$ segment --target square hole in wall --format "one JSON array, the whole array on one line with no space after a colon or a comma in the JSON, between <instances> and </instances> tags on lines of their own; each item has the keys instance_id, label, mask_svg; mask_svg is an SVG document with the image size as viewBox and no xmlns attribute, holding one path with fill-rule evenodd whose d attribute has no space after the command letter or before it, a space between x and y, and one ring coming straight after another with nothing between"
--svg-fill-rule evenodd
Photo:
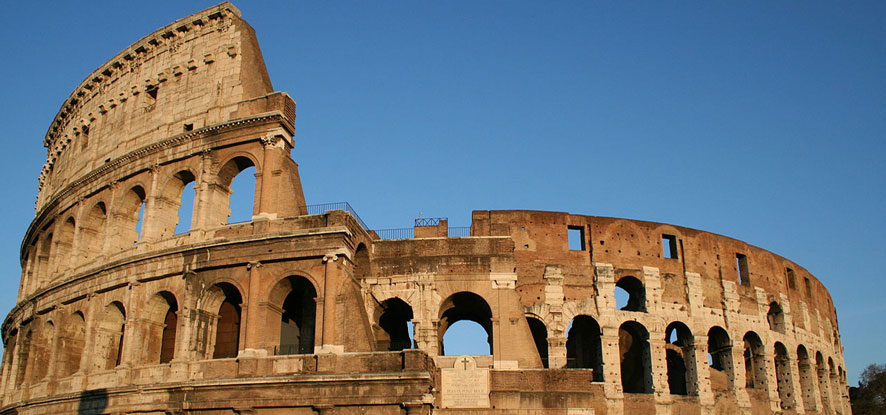
<instances>
[{"instance_id":1,"label":"square hole in wall","mask_svg":"<svg viewBox=\"0 0 886 415\"><path fill-rule=\"evenodd\" d=\"M675 235L662 234L662 242L663 254L664 258L674 259L678 259L677 239Z\"/></svg>"},{"instance_id":2,"label":"square hole in wall","mask_svg":"<svg viewBox=\"0 0 886 415\"><path fill-rule=\"evenodd\" d=\"M584 226L568 226L568 241L569 249L572 250L581 251L585 250Z\"/></svg>"},{"instance_id":3,"label":"square hole in wall","mask_svg":"<svg viewBox=\"0 0 886 415\"><path fill-rule=\"evenodd\" d=\"M786 268L786 275L787 279L788 287L793 290L796 289L796 284L794 271L790 268Z\"/></svg>"},{"instance_id":4,"label":"square hole in wall","mask_svg":"<svg viewBox=\"0 0 886 415\"><path fill-rule=\"evenodd\" d=\"M749 278L748 263L747 256L743 254L737 253L736 256L736 265L738 280L740 285L749 285Z\"/></svg>"}]
</instances>

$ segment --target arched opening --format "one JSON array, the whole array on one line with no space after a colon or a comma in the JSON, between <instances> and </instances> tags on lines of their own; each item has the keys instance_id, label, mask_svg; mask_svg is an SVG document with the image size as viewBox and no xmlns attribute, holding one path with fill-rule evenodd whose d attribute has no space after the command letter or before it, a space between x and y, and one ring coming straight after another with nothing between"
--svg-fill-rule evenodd
<instances>
[{"instance_id":1,"label":"arched opening","mask_svg":"<svg viewBox=\"0 0 886 415\"><path fill-rule=\"evenodd\" d=\"M746 388L753 389L766 389L766 370L765 353L762 342L757 334L753 332L747 332L743 338L744 344L744 350L743 354L745 370L746 384Z\"/></svg>"},{"instance_id":2,"label":"arched opening","mask_svg":"<svg viewBox=\"0 0 886 415\"><path fill-rule=\"evenodd\" d=\"M227 205L229 209L227 215L220 224L229 224L250 221L256 210L255 190L257 181L255 164L249 158L240 156L228 161L220 170L218 174L218 180L223 189L221 194L223 205Z\"/></svg>"},{"instance_id":3,"label":"arched opening","mask_svg":"<svg viewBox=\"0 0 886 415\"><path fill-rule=\"evenodd\" d=\"M21 385L25 381L27 373L30 350L32 343L32 330L29 328L23 328L24 333L21 338L20 344L16 354L17 363L15 381L15 385Z\"/></svg>"},{"instance_id":4,"label":"arched opening","mask_svg":"<svg viewBox=\"0 0 886 415\"><path fill-rule=\"evenodd\" d=\"M96 349L97 353L94 359L96 370L107 370L112 369L122 364L123 360L126 316L124 306L119 302L115 301L105 307L98 320L95 334L96 342Z\"/></svg>"},{"instance_id":5,"label":"arched opening","mask_svg":"<svg viewBox=\"0 0 886 415\"><path fill-rule=\"evenodd\" d=\"M173 303L168 310L164 319L164 323L162 335L161 346L160 363L165 363L169 362L174 358L175 352L177 325L178 320L177 315L177 305Z\"/></svg>"},{"instance_id":6,"label":"arched opening","mask_svg":"<svg viewBox=\"0 0 886 415\"><path fill-rule=\"evenodd\" d=\"M27 250L23 262L22 280L20 282L20 296L30 292L35 284L36 274L36 264L35 262L37 245L37 241L33 240Z\"/></svg>"},{"instance_id":7,"label":"arched opening","mask_svg":"<svg viewBox=\"0 0 886 415\"><path fill-rule=\"evenodd\" d=\"M816 367L818 379L818 386L821 399L822 405L825 410L832 409L831 393L830 392L828 376L828 369L821 352L816 352Z\"/></svg>"},{"instance_id":8,"label":"arched opening","mask_svg":"<svg viewBox=\"0 0 886 415\"><path fill-rule=\"evenodd\" d=\"M492 312L487 302L479 295L469 292L459 292L452 295L442 303L441 307L439 327L440 351L440 355L467 354L493 354L492 319ZM481 340L483 331L486 335L485 345ZM457 327L453 327L458 322L466 321ZM452 326L452 333L448 333Z\"/></svg>"},{"instance_id":9,"label":"arched opening","mask_svg":"<svg viewBox=\"0 0 886 415\"><path fill-rule=\"evenodd\" d=\"M731 390L734 382L732 347L731 341L727 332L722 327L714 326L708 331L708 358L710 369L710 381L712 390L721 391Z\"/></svg>"},{"instance_id":10,"label":"arched opening","mask_svg":"<svg viewBox=\"0 0 886 415\"><path fill-rule=\"evenodd\" d=\"M42 237L38 245L37 258L38 281L35 287L41 286L46 281L48 281L52 273L50 269L51 248L52 246L53 235L50 231Z\"/></svg>"},{"instance_id":11,"label":"arched opening","mask_svg":"<svg viewBox=\"0 0 886 415\"><path fill-rule=\"evenodd\" d=\"M354 270L355 278L361 280L369 276L370 268L369 270L370 265L368 251L365 245L361 243L357 248L354 255Z\"/></svg>"},{"instance_id":12,"label":"arched opening","mask_svg":"<svg viewBox=\"0 0 886 415\"><path fill-rule=\"evenodd\" d=\"M55 269L56 272L63 271L71 265L71 261L74 237L76 227L74 217L68 217L58 231L58 235L56 239L56 254L54 255L56 264Z\"/></svg>"},{"instance_id":13,"label":"arched opening","mask_svg":"<svg viewBox=\"0 0 886 415\"><path fill-rule=\"evenodd\" d=\"M178 320L178 308L177 301L174 295L167 291L161 291L151 297L147 305L146 315L147 325L147 338L145 342L145 349L142 360L146 364L169 363L175 356L175 348Z\"/></svg>"},{"instance_id":14,"label":"arched opening","mask_svg":"<svg viewBox=\"0 0 886 415\"><path fill-rule=\"evenodd\" d=\"M120 201L115 217L119 224L116 228L119 232L118 249L123 250L131 248L137 244L141 237L146 197L146 192L142 187L137 185L129 189L125 194Z\"/></svg>"},{"instance_id":15,"label":"arched opening","mask_svg":"<svg viewBox=\"0 0 886 415\"><path fill-rule=\"evenodd\" d=\"M239 348L242 298L239 291L233 285L226 283L221 283L212 287L207 294L207 303L211 303L210 308L215 312L214 321L215 329L213 346L211 355L213 359L232 358L237 356Z\"/></svg>"},{"instance_id":16,"label":"arched opening","mask_svg":"<svg viewBox=\"0 0 886 415\"><path fill-rule=\"evenodd\" d=\"M381 303L383 310L379 318L378 323L385 335L378 343L378 350L398 351L413 348L413 343L410 333L411 320L413 319L413 310L406 302L398 298L391 298Z\"/></svg>"},{"instance_id":17,"label":"arched opening","mask_svg":"<svg viewBox=\"0 0 886 415\"><path fill-rule=\"evenodd\" d=\"M813 365L807 350L802 344L797 347L797 358L798 370L800 381L800 386L802 390L802 400L805 412L809 412L816 411L815 386L815 377Z\"/></svg>"},{"instance_id":18,"label":"arched opening","mask_svg":"<svg viewBox=\"0 0 886 415\"><path fill-rule=\"evenodd\" d=\"M642 324L634 321L629 321L622 324L619 329L619 346L622 388L625 393L652 393L652 370L650 349L648 341L649 337L648 332Z\"/></svg>"},{"instance_id":19,"label":"arched opening","mask_svg":"<svg viewBox=\"0 0 886 415\"><path fill-rule=\"evenodd\" d=\"M527 316L526 319L537 350L543 366L545 368L549 368L548 346L547 331L545 324L538 318Z\"/></svg>"},{"instance_id":20,"label":"arched opening","mask_svg":"<svg viewBox=\"0 0 886 415\"><path fill-rule=\"evenodd\" d=\"M104 202L97 202L89 211L85 217L81 222L79 234L79 252L82 259L86 260L94 258L100 255L103 250L103 241L102 234L104 230L107 218L107 210Z\"/></svg>"},{"instance_id":21,"label":"arched opening","mask_svg":"<svg viewBox=\"0 0 886 415\"><path fill-rule=\"evenodd\" d=\"M36 339L31 345L29 356L31 360L28 364L29 368L29 377L30 383L36 383L47 377L52 344L53 339L55 335L55 326L53 322L47 320L36 334Z\"/></svg>"},{"instance_id":22,"label":"arched opening","mask_svg":"<svg viewBox=\"0 0 886 415\"><path fill-rule=\"evenodd\" d=\"M790 376L790 361L786 347L780 342L776 342L774 346L775 362L776 385L782 409L788 410L794 408L794 400L793 387Z\"/></svg>"},{"instance_id":23,"label":"arched opening","mask_svg":"<svg viewBox=\"0 0 886 415\"><path fill-rule=\"evenodd\" d=\"M697 394L696 386L697 382L697 375L695 363L695 354L694 337L688 327L681 322L672 322L666 329L665 348L666 352L667 374L670 395L693 395Z\"/></svg>"},{"instance_id":24,"label":"arched opening","mask_svg":"<svg viewBox=\"0 0 886 415\"><path fill-rule=\"evenodd\" d=\"M68 319L60 345L60 358L58 362L58 372L61 377L67 377L79 371L86 338L85 327L85 319L82 313L78 311L72 314Z\"/></svg>"},{"instance_id":25,"label":"arched opening","mask_svg":"<svg viewBox=\"0 0 886 415\"><path fill-rule=\"evenodd\" d=\"M7 342L4 346L2 368L2 373L3 377L2 382L3 388L2 393L8 390L14 385L11 385L11 377L14 370L13 364L14 365L17 348L18 329L13 329L10 333Z\"/></svg>"},{"instance_id":26,"label":"arched opening","mask_svg":"<svg viewBox=\"0 0 886 415\"><path fill-rule=\"evenodd\" d=\"M164 239L177 234L187 233L191 227L194 208L195 186L195 177L190 171L184 170L177 173L168 181L159 197L155 198L153 208L154 234L157 239Z\"/></svg>"},{"instance_id":27,"label":"arched opening","mask_svg":"<svg viewBox=\"0 0 886 415\"><path fill-rule=\"evenodd\" d=\"M841 406L842 394L839 387L839 381L837 376L836 368L832 357L828 357L829 379L829 387L834 409L837 413L841 413Z\"/></svg>"},{"instance_id":28,"label":"arched opening","mask_svg":"<svg viewBox=\"0 0 886 415\"><path fill-rule=\"evenodd\" d=\"M646 298L645 289L642 282L633 276L626 276L619 279L616 284L615 294L616 300L616 305L619 310L645 312L646 310ZM624 299L626 296L626 302Z\"/></svg>"},{"instance_id":29,"label":"arched opening","mask_svg":"<svg viewBox=\"0 0 886 415\"><path fill-rule=\"evenodd\" d=\"M601 335L602 331L596 320L589 316L583 315L579 315L574 318L567 329L567 339L566 343L567 359L567 368L586 368L593 369L593 380L597 382L603 382L603 361Z\"/></svg>"},{"instance_id":30,"label":"arched opening","mask_svg":"<svg viewBox=\"0 0 886 415\"><path fill-rule=\"evenodd\" d=\"M313 354L315 343L316 308L317 293L312 283L304 277L296 276L290 276L280 282L273 291L277 293L286 293L281 306L282 312L279 318L280 329L279 342L276 353L280 355L297 354Z\"/></svg>"},{"instance_id":31,"label":"arched opening","mask_svg":"<svg viewBox=\"0 0 886 415\"><path fill-rule=\"evenodd\" d=\"M773 302L769 304L769 309L767 313L767 320L769 325L769 329L780 333L784 333L784 314L782 308L777 302Z\"/></svg>"}]
</instances>

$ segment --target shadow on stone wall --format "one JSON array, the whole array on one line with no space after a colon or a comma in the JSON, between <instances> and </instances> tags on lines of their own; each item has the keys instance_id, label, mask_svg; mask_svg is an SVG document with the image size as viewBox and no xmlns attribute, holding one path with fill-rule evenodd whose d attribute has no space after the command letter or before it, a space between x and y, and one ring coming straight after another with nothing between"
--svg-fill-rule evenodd
<instances>
[{"instance_id":1,"label":"shadow on stone wall","mask_svg":"<svg viewBox=\"0 0 886 415\"><path fill-rule=\"evenodd\" d=\"M77 412L78 415L101 415L108 406L108 394L106 389L98 389L96 390L83 391L80 395L80 400Z\"/></svg>"}]
</instances>

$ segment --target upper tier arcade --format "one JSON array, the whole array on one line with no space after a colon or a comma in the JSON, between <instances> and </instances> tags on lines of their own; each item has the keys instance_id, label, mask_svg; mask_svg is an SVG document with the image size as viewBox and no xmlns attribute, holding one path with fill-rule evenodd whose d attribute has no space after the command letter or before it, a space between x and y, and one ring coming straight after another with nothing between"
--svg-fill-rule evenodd
<instances>
[{"instance_id":1,"label":"upper tier arcade","mask_svg":"<svg viewBox=\"0 0 886 415\"><path fill-rule=\"evenodd\" d=\"M20 298L25 298L61 278L66 278L116 259L211 238L215 229L227 225L233 178L250 167L256 168L253 220L306 214L306 209L297 166L289 154L294 145L295 102L285 93L274 92L253 30L240 16L239 10L229 3L223 3L165 26L128 47L88 76L69 96L51 124L44 141L49 154L40 176L36 215L20 247L23 274ZM175 235L183 193L192 182L196 191L191 223L185 235Z\"/></svg>"},{"instance_id":2,"label":"upper tier arcade","mask_svg":"<svg viewBox=\"0 0 886 415\"><path fill-rule=\"evenodd\" d=\"M100 169L120 162L134 150L146 151L173 138L226 122L276 110L285 116L290 135L294 116L294 104L283 94L274 105L253 100L267 100L273 89L253 30L240 16L240 12L231 3L223 3L170 24L139 40L99 67L74 89L53 120L43 142L47 149L47 159L39 178L38 211L94 174ZM191 134L180 141L193 141L195 137Z\"/></svg>"}]
</instances>

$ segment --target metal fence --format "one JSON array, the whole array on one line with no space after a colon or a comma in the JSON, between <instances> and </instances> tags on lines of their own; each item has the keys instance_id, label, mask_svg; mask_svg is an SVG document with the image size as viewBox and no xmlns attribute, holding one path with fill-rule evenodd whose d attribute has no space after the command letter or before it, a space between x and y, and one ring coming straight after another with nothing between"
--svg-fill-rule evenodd
<instances>
[{"instance_id":1,"label":"metal fence","mask_svg":"<svg viewBox=\"0 0 886 415\"><path fill-rule=\"evenodd\" d=\"M380 239L384 240L403 239L410 239L414 238L414 228L397 228L395 229L386 229L374 230Z\"/></svg>"},{"instance_id":2,"label":"metal fence","mask_svg":"<svg viewBox=\"0 0 886 415\"><path fill-rule=\"evenodd\" d=\"M307 214L323 214L332 210L343 210L349 212L360 225L366 230L370 229L348 202L337 202L330 203L307 205ZM396 228L394 229L381 229L373 230L381 240L406 239L411 239L415 237L414 228ZM470 227L448 227L448 237L466 237L470 236ZM415 226L439 226L440 222L449 218L419 218L415 219Z\"/></svg>"},{"instance_id":3,"label":"metal fence","mask_svg":"<svg viewBox=\"0 0 886 415\"><path fill-rule=\"evenodd\" d=\"M414 228L398 228L394 229L386 229L374 230L379 237L379 239L385 240L400 239L411 239L415 237ZM448 237L466 237L470 236L470 227L448 227Z\"/></svg>"},{"instance_id":4,"label":"metal fence","mask_svg":"<svg viewBox=\"0 0 886 415\"><path fill-rule=\"evenodd\" d=\"M307 208L308 214L323 214L331 210L343 210L349 212L362 227L368 230L369 228L348 202L334 202L336 203L331 203L308 205Z\"/></svg>"}]
</instances>

